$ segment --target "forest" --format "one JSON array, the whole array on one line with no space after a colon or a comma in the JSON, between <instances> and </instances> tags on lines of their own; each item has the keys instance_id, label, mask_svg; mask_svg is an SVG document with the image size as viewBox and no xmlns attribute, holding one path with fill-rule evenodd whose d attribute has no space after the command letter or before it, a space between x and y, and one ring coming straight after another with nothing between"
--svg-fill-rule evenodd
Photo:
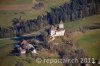
<instances>
[{"instance_id":1,"label":"forest","mask_svg":"<svg viewBox=\"0 0 100 66\"><path fill-rule=\"evenodd\" d=\"M0 38L8 38L19 36L30 33L37 31L43 28L47 25L50 24L48 25L55 24L53 25L57 24L62 20L64 22L71 22L73 21L82 19L82 18L97 14L99 14L100 12L99 8L100 8L99 6L100 2L99 0L70 0L70 3L67 3L67 2L60 6L53 8L51 8L51 12L47 12L47 14L45 15L39 16L35 19L26 20L21 18L21 16L18 17L20 18L14 18L10 21L12 21L12 26L6 27L8 28L0 27Z\"/></svg>"}]
</instances>

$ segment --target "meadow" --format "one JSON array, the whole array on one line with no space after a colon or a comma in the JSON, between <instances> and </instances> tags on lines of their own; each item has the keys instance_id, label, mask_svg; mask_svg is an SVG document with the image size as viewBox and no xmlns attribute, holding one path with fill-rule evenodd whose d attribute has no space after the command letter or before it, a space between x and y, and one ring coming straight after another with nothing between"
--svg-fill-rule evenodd
<instances>
[{"instance_id":1,"label":"meadow","mask_svg":"<svg viewBox=\"0 0 100 66\"><path fill-rule=\"evenodd\" d=\"M92 16L86 17L82 19L70 22L66 22L65 24L65 28L68 29L74 29L79 30L81 28L92 26L97 26L95 25L100 23L100 15L94 15Z\"/></svg>"},{"instance_id":2,"label":"meadow","mask_svg":"<svg viewBox=\"0 0 100 66\"><path fill-rule=\"evenodd\" d=\"M14 48L14 44L17 42L11 39L7 39L5 40L0 40L0 53L1 51L0 56L0 66L9 66L7 65L12 66L16 66L17 62L19 61L23 61L24 64L22 65L27 66L34 66L32 65L39 66L51 66L51 65L42 61L41 63L37 63L35 59L33 57L34 61L33 59L31 63L29 62L30 60L30 56L28 56L26 55L22 57L18 56L12 55L10 53L13 49ZM42 52L37 52L39 53L39 57L42 58L59 58L58 54L54 53L56 54L50 55L48 52L44 51ZM64 66L60 63L54 63L56 64L52 64L52 66ZM9 43L11 44L8 44ZM3 45L2 46L2 44L3 44ZM32 58L31 57L31 59L32 59Z\"/></svg>"},{"instance_id":3,"label":"meadow","mask_svg":"<svg viewBox=\"0 0 100 66\"><path fill-rule=\"evenodd\" d=\"M87 29L86 28L85 33L81 33L77 31L77 32L72 35L73 40L77 47L79 47L83 49L84 49L84 51L89 58L93 58L98 59L100 58L99 54L100 52L99 47L100 49L100 29L95 29L91 30ZM68 29L76 30L80 30L80 28L89 27L94 26L98 26L95 24L98 24L99 26L100 22L100 15L93 15L95 16L86 17L86 18L71 22L65 23L65 28Z\"/></svg>"},{"instance_id":4,"label":"meadow","mask_svg":"<svg viewBox=\"0 0 100 66\"><path fill-rule=\"evenodd\" d=\"M22 16L22 19L29 20L30 19L34 19L38 17L36 16L42 16L48 14L46 13L51 11L51 7L52 8L58 7L67 1L65 0L45 0L43 1L44 5L42 8L38 9L34 9L32 8L34 5L31 0L27 0L30 2L25 1L25 2L22 0L17 0L13 1L11 0L11 2L9 1L8 3L8 0L3 0L5 1L1 0L3 1L0 3L4 5L0 5L1 6L0 13L0 26L5 27L11 26L12 24L12 22L11 22L13 18L19 18L17 17ZM23 3L22 4L18 4L17 1L20 2L18 1L22 1L19 3ZM15 5L14 3L15 1ZM28 5L25 5L26 4ZM26 6L23 6L24 5Z\"/></svg>"},{"instance_id":5,"label":"meadow","mask_svg":"<svg viewBox=\"0 0 100 66\"><path fill-rule=\"evenodd\" d=\"M25 4L30 3L28 4L32 3L32 0L0 0L0 5L7 5L20 4Z\"/></svg>"},{"instance_id":6,"label":"meadow","mask_svg":"<svg viewBox=\"0 0 100 66\"><path fill-rule=\"evenodd\" d=\"M77 46L78 46L83 49L84 49L85 54L86 52L87 57L91 58L98 59L100 58L99 54L100 52L99 47L100 49L100 29L95 29L97 30L92 30L88 31L83 35L77 36L80 38L76 39L76 41L75 42Z\"/></svg>"}]
</instances>

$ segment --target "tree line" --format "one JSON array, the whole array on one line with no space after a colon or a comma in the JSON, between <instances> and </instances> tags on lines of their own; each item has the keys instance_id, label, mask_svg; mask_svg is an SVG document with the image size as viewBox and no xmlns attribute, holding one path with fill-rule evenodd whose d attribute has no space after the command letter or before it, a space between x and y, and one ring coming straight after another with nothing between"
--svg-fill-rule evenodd
<instances>
[{"instance_id":1,"label":"tree line","mask_svg":"<svg viewBox=\"0 0 100 66\"><path fill-rule=\"evenodd\" d=\"M67 2L60 6L55 8L51 8L51 12L47 12L47 15L45 15L39 16L35 19L26 20L21 18L21 16L18 17L20 18L13 18L12 21L12 26L10 26L6 28L0 27L0 38L5 38L10 37L21 36L21 35L37 31L49 24L56 24L60 22L61 19L63 22L70 22L76 20L82 19L82 18L96 14L97 14L97 13L99 10L99 5L100 1L98 0L70 0L70 3L67 3Z\"/></svg>"}]
</instances>

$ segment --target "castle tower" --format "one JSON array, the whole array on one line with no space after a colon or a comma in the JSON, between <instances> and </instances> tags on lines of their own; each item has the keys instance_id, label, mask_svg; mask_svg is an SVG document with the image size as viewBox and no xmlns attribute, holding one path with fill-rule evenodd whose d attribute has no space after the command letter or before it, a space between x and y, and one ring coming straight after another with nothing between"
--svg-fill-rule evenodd
<instances>
[{"instance_id":1,"label":"castle tower","mask_svg":"<svg viewBox=\"0 0 100 66\"><path fill-rule=\"evenodd\" d=\"M64 24L62 20L61 20L59 24L59 28L64 28Z\"/></svg>"}]
</instances>

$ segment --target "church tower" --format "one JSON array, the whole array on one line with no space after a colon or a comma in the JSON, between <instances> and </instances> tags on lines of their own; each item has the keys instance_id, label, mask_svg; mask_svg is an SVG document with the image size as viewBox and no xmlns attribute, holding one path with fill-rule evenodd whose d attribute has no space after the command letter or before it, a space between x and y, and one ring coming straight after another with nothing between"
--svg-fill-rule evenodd
<instances>
[{"instance_id":1,"label":"church tower","mask_svg":"<svg viewBox=\"0 0 100 66\"><path fill-rule=\"evenodd\" d=\"M61 20L59 24L59 28L64 28L64 24L62 20Z\"/></svg>"}]
</instances>

